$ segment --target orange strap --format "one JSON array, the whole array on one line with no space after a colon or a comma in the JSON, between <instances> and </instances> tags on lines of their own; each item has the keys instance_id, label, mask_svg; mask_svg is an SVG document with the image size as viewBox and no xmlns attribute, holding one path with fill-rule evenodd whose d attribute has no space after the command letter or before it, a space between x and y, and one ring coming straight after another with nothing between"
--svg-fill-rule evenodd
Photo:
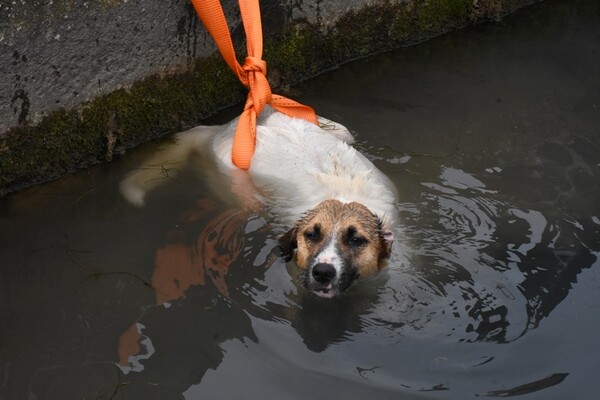
<instances>
[{"instance_id":1,"label":"orange strap","mask_svg":"<svg viewBox=\"0 0 600 400\"><path fill-rule=\"evenodd\" d=\"M246 170L250 167L251 160L254 154L256 137L256 119L266 104L287 115L304 119L318 125L314 109L278 95L273 95L266 77L266 63L262 58L262 31L260 11L258 0L239 0L240 11L246 35L248 55L242 67L237 61L228 26L222 9L219 0L190 0L206 28L216 43L220 52L229 66L236 74L241 82L250 89L244 110L239 119L233 144L232 155L232 161L238 168Z\"/></svg>"}]
</instances>

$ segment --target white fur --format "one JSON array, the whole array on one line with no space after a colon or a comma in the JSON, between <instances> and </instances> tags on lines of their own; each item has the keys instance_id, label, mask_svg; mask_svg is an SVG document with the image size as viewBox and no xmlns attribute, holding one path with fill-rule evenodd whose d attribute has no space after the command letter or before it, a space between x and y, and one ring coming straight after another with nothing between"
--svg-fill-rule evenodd
<instances>
[{"instance_id":1,"label":"white fur","mask_svg":"<svg viewBox=\"0 0 600 400\"><path fill-rule=\"evenodd\" d=\"M313 266L319 263L323 263L332 265L336 272L336 276L338 277L342 274L342 269L341 258L339 254L339 250L336 245L335 241L332 240L317 256L313 264ZM335 231L332 236L335 237Z\"/></svg>"},{"instance_id":2,"label":"white fur","mask_svg":"<svg viewBox=\"0 0 600 400\"><path fill-rule=\"evenodd\" d=\"M165 160L184 159L193 151L204 152L210 144L220 170L231 176L234 184L240 180L251 183L257 190L247 191L271 210L281 223L290 226L322 201L329 199L335 199L345 202L360 202L379 217L390 228L396 217L395 204L396 194L393 184L364 156L348 144L353 142L353 138L344 126L320 117L320 127L300 119L292 118L278 112L267 106L259 118L257 126L256 150L248 174L243 174L231 162L231 150L237 119L221 127L200 127L178 134L176 147L154 157L152 161L156 165ZM128 200L137 205L143 204L145 195L158 181L151 178L152 169L143 168L135 174L124 180L121 185L121 191Z\"/></svg>"},{"instance_id":3,"label":"white fur","mask_svg":"<svg viewBox=\"0 0 600 400\"><path fill-rule=\"evenodd\" d=\"M329 121L335 128L330 130L324 129L301 119L292 118L268 108L263 113L257 127L257 143L255 153L249 171L255 185L269 193L271 199L269 206L284 223L290 224L298 220L305 213L326 199L336 199L343 202L358 202L363 204L390 226L396 218L395 205L396 193L393 184L368 159L349 144L353 139L345 127ZM231 161L232 136L236 125L234 120L214 141L213 148L224 168L230 170L235 168Z\"/></svg>"}]
</instances>

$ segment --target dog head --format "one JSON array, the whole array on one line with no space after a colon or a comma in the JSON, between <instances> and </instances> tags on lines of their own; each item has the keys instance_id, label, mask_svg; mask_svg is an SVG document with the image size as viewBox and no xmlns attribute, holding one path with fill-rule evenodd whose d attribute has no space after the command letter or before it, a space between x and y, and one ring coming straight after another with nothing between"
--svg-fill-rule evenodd
<instances>
[{"instance_id":1,"label":"dog head","mask_svg":"<svg viewBox=\"0 0 600 400\"><path fill-rule=\"evenodd\" d=\"M326 200L310 211L287 232L279 241L286 261L291 260L295 253L295 260L298 266L304 270L304 283L307 289L322 297L331 298L347 289L359 278L367 277L382 269L390 255L394 235L388 227L384 227L382 221L366 207L358 202L344 203L337 200Z\"/></svg>"}]
</instances>

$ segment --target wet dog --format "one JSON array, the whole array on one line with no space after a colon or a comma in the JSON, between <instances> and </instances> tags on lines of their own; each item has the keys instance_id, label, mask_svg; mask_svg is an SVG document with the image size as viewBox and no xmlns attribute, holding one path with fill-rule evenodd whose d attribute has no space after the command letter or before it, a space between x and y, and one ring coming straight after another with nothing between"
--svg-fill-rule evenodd
<instances>
[{"instance_id":1,"label":"wet dog","mask_svg":"<svg viewBox=\"0 0 600 400\"><path fill-rule=\"evenodd\" d=\"M229 178L229 189L221 192L234 192L242 206L250 209L265 208L274 216L274 220L288 231L279 240L286 262L295 257L296 264L304 271L302 275L305 287L319 296L330 298L342 293L360 278L371 276L385 266L390 254L394 237L392 229L396 216L396 194L393 183L363 155L351 146L354 137L342 125L319 117L320 126L287 116L267 107L257 121L255 153L248 171L241 171L232 164L231 151L237 120L222 126L200 126L177 135L175 144L156 154L141 168L121 182L121 192L131 202L137 205L143 204L146 193L161 182L157 177L168 163L184 162L193 154L210 155L216 167ZM223 179L213 179L214 186L223 185Z\"/></svg>"}]
</instances>

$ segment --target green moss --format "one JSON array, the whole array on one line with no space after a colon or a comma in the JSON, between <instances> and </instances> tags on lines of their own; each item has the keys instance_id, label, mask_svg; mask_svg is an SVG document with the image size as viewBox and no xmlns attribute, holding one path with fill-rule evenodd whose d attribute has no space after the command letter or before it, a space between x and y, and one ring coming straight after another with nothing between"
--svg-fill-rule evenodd
<instances>
[{"instance_id":1,"label":"green moss","mask_svg":"<svg viewBox=\"0 0 600 400\"><path fill-rule=\"evenodd\" d=\"M503 12L503 1L510 3L510 12L517 8L517 4L529 4L535 0L479 0L477 3L472 0L407 0L401 3L394 2L375 4L359 10L351 10L337 21L334 29L323 34L319 28L304 21L297 22L290 26L278 39L265 43L265 58L268 62L270 69L282 74L282 78L285 83L292 84L354 59L378 52L409 45L434 37L450 30L460 28L470 24L497 18L496 11Z\"/></svg>"},{"instance_id":2,"label":"green moss","mask_svg":"<svg viewBox=\"0 0 600 400\"><path fill-rule=\"evenodd\" d=\"M111 158L114 153L133 147L148 140L177 131L198 123L200 119L221 108L243 99L244 91L224 62L216 57L199 61L191 71L165 76L152 76L136 83L127 89L120 89L100 97L76 110L60 110L47 115L38 125L13 128L0 138L0 196L23 187L55 178L65 173Z\"/></svg>"},{"instance_id":3,"label":"green moss","mask_svg":"<svg viewBox=\"0 0 600 400\"><path fill-rule=\"evenodd\" d=\"M125 89L116 90L74 110L62 110L51 113L35 126L23 126L12 129L0 138L0 196L17 189L58 177L64 173L112 158L114 154L135 146L145 141L177 131L196 124L203 118L221 108L243 100L246 92L219 56L197 61L192 69L161 76L151 76ZM353 59L377 52L411 44L484 19L495 18L498 11L502 12L504 3L512 10L533 0L407 0L401 3L392 2L368 6L360 10L350 11L339 19L333 29L323 33L320 27L302 21L291 24L280 35L265 42L264 56L269 65L270 78L277 77L272 84L275 88L299 82Z\"/></svg>"},{"instance_id":4,"label":"green moss","mask_svg":"<svg viewBox=\"0 0 600 400\"><path fill-rule=\"evenodd\" d=\"M466 25L469 21L472 12L473 0L450 0L446 1L440 0L429 0L417 3L416 10L416 16L413 21L415 25L414 30L423 32L427 34L439 34L449 27L457 28Z\"/></svg>"},{"instance_id":5,"label":"green moss","mask_svg":"<svg viewBox=\"0 0 600 400\"><path fill-rule=\"evenodd\" d=\"M274 70L285 76L285 83L294 83L315 75L324 69L324 66L330 64L324 37L318 28L305 22L300 22L284 31L279 39L268 41L264 43L264 58L268 62L269 74L270 76Z\"/></svg>"}]
</instances>

